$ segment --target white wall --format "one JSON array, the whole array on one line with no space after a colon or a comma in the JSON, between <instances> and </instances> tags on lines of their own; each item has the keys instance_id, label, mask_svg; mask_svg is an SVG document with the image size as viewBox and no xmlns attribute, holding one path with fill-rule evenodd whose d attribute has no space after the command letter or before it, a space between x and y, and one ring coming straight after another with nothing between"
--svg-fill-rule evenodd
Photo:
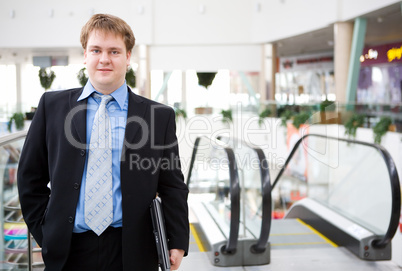
<instances>
[{"instance_id":1,"label":"white wall","mask_svg":"<svg viewBox=\"0 0 402 271\"><path fill-rule=\"evenodd\" d=\"M257 71L261 70L262 49L262 45L218 45L214 46L209 45L205 46L150 46L150 65L151 69L159 69L169 71L176 69L186 70L191 69L195 69L198 71L215 71L219 69L227 69L243 71Z\"/></svg>"},{"instance_id":2,"label":"white wall","mask_svg":"<svg viewBox=\"0 0 402 271\"><path fill-rule=\"evenodd\" d=\"M61 1L42 0L38 1L20 0L2 1L0 3L0 41L0 48L39 47L49 48L56 47L62 48L71 47L80 47L79 36L82 26L90 17L94 13L110 13L121 17L127 21L132 27L138 40L142 43L151 43L152 31L152 27L151 6L149 1L142 1L114 0L112 5L109 1L81 1L77 0ZM143 6L143 14L138 13L138 6ZM10 16L13 12L14 17Z\"/></svg>"}]
</instances>

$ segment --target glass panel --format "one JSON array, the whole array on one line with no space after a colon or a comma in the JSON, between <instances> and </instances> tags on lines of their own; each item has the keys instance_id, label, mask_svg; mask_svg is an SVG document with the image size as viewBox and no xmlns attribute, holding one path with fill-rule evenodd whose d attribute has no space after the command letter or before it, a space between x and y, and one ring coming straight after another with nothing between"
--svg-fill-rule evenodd
<instances>
[{"instance_id":1,"label":"glass panel","mask_svg":"<svg viewBox=\"0 0 402 271\"><path fill-rule=\"evenodd\" d=\"M261 230L262 202L261 183L260 166L260 162L256 151L246 144L247 143L227 138L220 139L234 149L235 155L238 168L241 191L241 208L239 237L258 238Z\"/></svg>"},{"instance_id":2,"label":"glass panel","mask_svg":"<svg viewBox=\"0 0 402 271\"><path fill-rule=\"evenodd\" d=\"M302 141L275 188L274 199L275 207L285 211L296 201L304 197L309 197L323 204L347 218L379 235L386 234L390 220L392 199L390 179L387 167L381 153L371 146L355 143L351 143L310 135Z\"/></svg>"},{"instance_id":3,"label":"glass panel","mask_svg":"<svg viewBox=\"0 0 402 271\"><path fill-rule=\"evenodd\" d=\"M19 204L16 175L20 153L25 139L18 139L11 142L0 146L0 182L2 194L1 226L0 259L0 270L28 270L28 251L27 228L23 220ZM34 262L42 262L41 254L38 252L34 254ZM38 247L34 241L33 242L34 247Z\"/></svg>"},{"instance_id":4,"label":"glass panel","mask_svg":"<svg viewBox=\"0 0 402 271\"><path fill-rule=\"evenodd\" d=\"M192 200L196 200L202 202L223 231L226 237L229 237L230 227L231 208L230 191L230 184L229 161L227 155L223 147L217 145L209 139L205 137L201 137L198 146L189 182L189 189L191 194Z\"/></svg>"}]
</instances>

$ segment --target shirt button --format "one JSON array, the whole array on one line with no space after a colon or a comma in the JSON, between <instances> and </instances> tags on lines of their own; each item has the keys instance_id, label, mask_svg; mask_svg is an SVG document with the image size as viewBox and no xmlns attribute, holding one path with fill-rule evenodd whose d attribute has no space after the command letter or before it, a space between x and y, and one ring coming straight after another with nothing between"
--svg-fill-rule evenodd
<instances>
[{"instance_id":1,"label":"shirt button","mask_svg":"<svg viewBox=\"0 0 402 271\"><path fill-rule=\"evenodd\" d=\"M78 183L74 183L74 189L78 190L77 189L79 188L79 184Z\"/></svg>"},{"instance_id":2,"label":"shirt button","mask_svg":"<svg viewBox=\"0 0 402 271\"><path fill-rule=\"evenodd\" d=\"M80 155L83 156L85 155L86 151L85 150L81 150Z\"/></svg>"},{"instance_id":3,"label":"shirt button","mask_svg":"<svg viewBox=\"0 0 402 271\"><path fill-rule=\"evenodd\" d=\"M68 219L69 224L70 223L73 223L73 217L71 215Z\"/></svg>"}]
</instances>

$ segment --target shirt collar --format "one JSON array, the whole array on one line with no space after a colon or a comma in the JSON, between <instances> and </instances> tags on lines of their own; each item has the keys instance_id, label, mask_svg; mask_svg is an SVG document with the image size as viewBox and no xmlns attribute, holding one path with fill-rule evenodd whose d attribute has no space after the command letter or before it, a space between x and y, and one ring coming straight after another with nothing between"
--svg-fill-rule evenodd
<instances>
[{"instance_id":1,"label":"shirt collar","mask_svg":"<svg viewBox=\"0 0 402 271\"><path fill-rule=\"evenodd\" d=\"M125 81L122 86L121 86L110 94L117 102L119 105L120 109L123 109L124 107L125 102L127 98L127 85ZM87 98L92 95L93 92L102 93L97 92L92 85L88 79L87 83L84 87L83 91L77 101L80 101Z\"/></svg>"}]
</instances>

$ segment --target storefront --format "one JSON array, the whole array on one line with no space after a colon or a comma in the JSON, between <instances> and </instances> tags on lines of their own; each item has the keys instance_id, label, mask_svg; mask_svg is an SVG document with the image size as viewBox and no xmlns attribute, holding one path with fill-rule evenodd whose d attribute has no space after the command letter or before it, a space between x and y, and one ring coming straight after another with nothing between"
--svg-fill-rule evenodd
<instances>
[{"instance_id":1,"label":"storefront","mask_svg":"<svg viewBox=\"0 0 402 271\"><path fill-rule=\"evenodd\" d=\"M396 105L402 103L402 61L401 57L402 53L402 42L389 44L364 48L363 53L360 58L361 66L358 84L356 102L359 103L364 103L389 104Z\"/></svg>"},{"instance_id":2,"label":"storefront","mask_svg":"<svg viewBox=\"0 0 402 271\"><path fill-rule=\"evenodd\" d=\"M276 76L276 91L275 100L280 103L295 104L314 103L318 103L327 98L329 100L335 100L334 69L333 52L327 53L280 58L279 63L279 70Z\"/></svg>"}]
</instances>

